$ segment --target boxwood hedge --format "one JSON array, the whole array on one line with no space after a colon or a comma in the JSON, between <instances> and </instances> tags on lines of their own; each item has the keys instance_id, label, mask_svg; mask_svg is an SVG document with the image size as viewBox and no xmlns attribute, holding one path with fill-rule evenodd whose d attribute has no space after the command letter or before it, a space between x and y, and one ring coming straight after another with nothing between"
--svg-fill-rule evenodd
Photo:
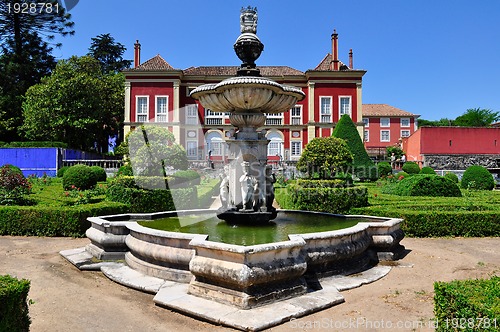
<instances>
[{"instance_id":1,"label":"boxwood hedge","mask_svg":"<svg viewBox=\"0 0 500 332\"><path fill-rule=\"evenodd\" d=\"M28 332L31 321L29 315L28 303L27 299L30 286L30 281L25 279L19 280L8 275L0 276L0 331L19 332Z\"/></svg>"}]
</instances>

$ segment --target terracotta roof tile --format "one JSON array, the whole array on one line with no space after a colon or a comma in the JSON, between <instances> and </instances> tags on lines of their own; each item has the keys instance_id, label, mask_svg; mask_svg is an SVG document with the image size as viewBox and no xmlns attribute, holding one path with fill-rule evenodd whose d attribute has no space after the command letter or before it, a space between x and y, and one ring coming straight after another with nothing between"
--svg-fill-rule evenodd
<instances>
[{"instance_id":1,"label":"terracotta roof tile","mask_svg":"<svg viewBox=\"0 0 500 332\"><path fill-rule=\"evenodd\" d=\"M318 65L317 67L312 70L317 71L331 71L330 66L330 65L332 61L332 56L329 52ZM341 71L351 70L350 68L341 61L339 61L339 67Z\"/></svg>"},{"instance_id":2,"label":"terracotta roof tile","mask_svg":"<svg viewBox=\"0 0 500 332\"><path fill-rule=\"evenodd\" d=\"M408 112L386 104L362 104L362 113L364 117L376 117L385 116L406 117L412 117L416 116L415 114Z\"/></svg>"},{"instance_id":3,"label":"terracotta roof tile","mask_svg":"<svg viewBox=\"0 0 500 332\"><path fill-rule=\"evenodd\" d=\"M132 71L166 71L175 70L170 64L165 61L159 54L154 57L148 60L140 65L136 68L129 69Z\"/></svg>"}]
</instances>

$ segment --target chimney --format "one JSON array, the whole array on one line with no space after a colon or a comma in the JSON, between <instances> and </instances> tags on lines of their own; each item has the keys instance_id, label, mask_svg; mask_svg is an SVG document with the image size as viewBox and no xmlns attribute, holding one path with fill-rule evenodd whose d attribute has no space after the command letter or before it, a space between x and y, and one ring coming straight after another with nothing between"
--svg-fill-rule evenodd
<instances>
[{"instance_id":1,"label":"chimney","mask_svg":"<svg viewBox=\"0 0 500 332\"><path fill-rule=\"evenodd\" d=\"M353 53L352 49L350 49L349 56L349 68L352 69L353 69Z\"/></svg>"},{"instance_id":2,"label":"chimney","mask_svg":"<svg viewBox=\"0 0 500 332\"><path fill-rule=\"evenodd\" d=\"M336 31L336 29L334 29L334 33L331 35L332 39L332 55L331 70L338 71L339 69L338 50L338 35Z\"/></svg>"},{"instance_id":3,"label":"chimney","mask_svg":"<svg viewBox=\"0 0 500 332\"><path fill-rule=\"evenodd\" d=\"M141 45L139 42L139 40L138 39L134 45L134 68L136 68L141 64L140 60L141 50Z\"/></svg>"}]
</instances>

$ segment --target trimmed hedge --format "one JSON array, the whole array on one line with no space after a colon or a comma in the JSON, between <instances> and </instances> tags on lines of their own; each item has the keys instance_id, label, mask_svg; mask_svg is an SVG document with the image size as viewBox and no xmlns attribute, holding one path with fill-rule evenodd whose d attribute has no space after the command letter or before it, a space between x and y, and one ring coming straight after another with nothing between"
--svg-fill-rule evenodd
<instances>
[{"instance_id":1,"label":"trimmed hedge","mask_svg":"<svg viewBox=\"0 0 500 332\"><path fill-rule=\"evenodd\" d=\"M410 162L405 162L403 166L402 165L402 170L407 173L411 175L413 174L417 174L420 172L420 168L418 164L415 162L414 162L408 161Z\"/></svg>"},{"instance_id":2,"label":"trimmed hedge","mask_svg":"<svg viewBox=\"0 0 500 332\"><path fill-rule=\"evenodd\" d=\"M30 287L30 281L25 279L19 280L8 275L0 276L0 331L19 332L28 332L31 322L29 315L28 301L27 299Z\"/></svg>"},{"instance_id":3,"label":"trimmed hedge","mask_svg":"<svg viewBox=\"0 0 500 332\"><path fill-rule=\"evenodd\" d=\"M488 280L477 279L475 280L457 280L450 282L438 282L434 283L434 310L436 321L436 331L498 331L500 328L500 307L499 303L500 293L500 276L494 276Z\"/></svg>"},{"instance_id":4,"label":"trimmed hedge","mask_svg":"<svg viewBox=\"0 0 500 332\"><path fill-rule=\"evenodd\" d=\"M377 164L377 168L379 176L380 177L390 175L392 174L392 167L389 162L380 162Z\"/></svg>"},{"instance_id":5,"label":"trimmed hedge","mask_svg":"<svg viewBox=\"0 0 500 332\"><path fill-rule=\"evenodd\" d=\"M459 183L459 179L457 175L456 174L451 172L447 172L444 176L446 178L458 184Z\"/></svg>"},{"instance_id":6,"label":"trimmed hedge","mask_svg":"<svg viewBox=\"0 0 500 332\"><path fill-rule=\"evenodd\" d=\"M0 235L27 236L54 236L81 237L85 235L85 231L91 226L87 219L89 217L103 215L117 214L129 212L127 205L114 202L102 202L95 204L79 205L71 207L64 207L34 206L30 207L14 206L4 206L0 207Z\"/></svg>"},{"instance_id":7,"label":"trimmed hedge","mask_svg":"<svg viewBox=\"0 0 500 332\"><path fill-rule=\"evenodd\" d=\"M349 183L345 180L340 179L322 180L297 179L296 184L304 188L334 188L345 187L349 186Z\"/></svg>"},{"instance_id":8,"label":"trimmed hedge","mask_svg":"<svg viewBox=\"0 0 500 332\"><path fill-rule=\"evenodd\" d=\"M107 176L106 172L103 167L97 166L91 166L90 168L94 173L97 180L97 182L104 182L107 180Z\"/></svg>"},{"instance_id":9,"label":"trimmed hedge","mask_svg":"<svg viewBox=\"0 0 500 332\"><path fill-rule=\"evenodd\" d=\"M219 194L219 191L220 179L213 179L208 182L198 186L197 188L198 200L198 207L201 208L209 208L212 203L212 197Z\"/></svg>"},{"instance_id":10,"label":"trimmed hedge","mask_svg":"<svg viewBox=\"0 0 500 332\"><path fill-rule=\"evenodd\" d=\"M195 171L193 170L182 170L175 172L172 176L173 179L170 183L171 186L182 187L186 187L190 186L199 185L201 182L201 178L199 174Z\"/></svg>"},{"instance_id":11,"label":"trimmed hedge","mask_svg":"<svg viewBox=\"0 0 500 332\"><path fill-rule=\"evenodd\" d=\"M434 197L438 196L449 197L461 197L462 195L460 190L457 185L457 184L446 178L437 175L423 174L416 175L410 176L402 179L398 182L386 185L381 191L384 193L402 196L429 196Z\"/></svg>"},{"instance_id":12,"label":"trimmed hedge","mask_svg":"<svg viewBox=\"0 0 500 332\"><path fill-rule=\"evenodd\" d=\"M461 187L465 189L492 190L495 186L495 181L492 174L485 168L479 165L475 165L467 168L464 173L462 177L461 183Z\"/></svg>"},{"instance_id":13,"label":"trimmed hedge","mask_svg":"<svg viewBox=\"0 0 500 332\"><path fill-rule=\"evenodd\" d=\"M97 182L97 177L96 173L90 166L84 165L74 165L65 171L63 177L63 187L66 191L74 188L80 190L85 190L92 189L96 186Z\"/></svg>"},{"instance_id":14,"label":"trimmed hedge","mask_svg":"<svg viewBox=\"0 0 500 332\"><path fill-rule=\"evenodd\" d=\"M57 170L56 177L61 178L63 177L65 172L71 167L69 166L64 166L62 167Z\"/></svg>"},{"instance_id":15,"label":"trimmed hedge","mask_svg":"<svg viewBox=\"0 0 500 332\"><path fill-rule=\"evenodd\" d=\"M430 175L436 174L436 173L433 168L432 168L428 166L423 166L419 173L420 174L432 174Z\"/></svg>"},{"instance_id":16,"label":"trimmed hedge","mask_svg":"<svg viewBox=\"0 0 500 332\"><path fill-rule=\"evenodd\" d=\"M67 144L62 142L40 141L33 141L29 142L12 142L5 145L4 146L4 147L13 148L68 148Z\"/></svg>"},{"instance_id":17,"label":"trimmed hedge","mask_svg":"<svg viewBox=\"0 0 500 332\"><path fill-rule=\"evenodd\" d=\"M291 206L285 208L293 208L291 209L336 213L347 213L352 207L360 207L368 205L368 191L366 187L338 188L305 188L297 184L292 184L285 189L290 197L287 203ZM283 207L282 203L279 202L280 206Z\"/></svg>"}]
</instances>

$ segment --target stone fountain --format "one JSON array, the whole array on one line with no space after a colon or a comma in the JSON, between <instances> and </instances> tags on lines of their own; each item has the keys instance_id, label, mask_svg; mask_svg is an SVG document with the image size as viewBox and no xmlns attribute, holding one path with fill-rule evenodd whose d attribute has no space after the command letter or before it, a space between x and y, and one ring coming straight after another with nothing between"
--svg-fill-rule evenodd
<instances>
[{"instance_id":1,"label":"stone fountain","mask_svg":"<svg viewBox=\"0 0 500 332\"><path fill-rule=\"evenodd\" d=\"M255 8L242 8L240 19L241 33L234 46L237 55L243 62L236 76L215 84L202 85L191 92L191 96L213 111L230 113L230 121L235 128L226 140L230 148L229 162L225 167L225 175L220 187L221 208L217 210L196 210L174 211L144 214L126 214L88 218L92 226L85 233L90 242L86 247L63 251L62 255L81 270L99 270L114 281L139 290L155 294L154 300L156 304L216 323L251 331L267 328L343 302L343 296L338 292L380 279L390 271L391 267L376 265L381 260L396 260L404 247L399 244L404 235L400 227L402 219L365 216L344 216L304 211L277 211L272 205L274 198L272 169L267 163L267 140L264 131L257 130L265 124L266 114L285 112L304 98L304 92L294 87L282 85L261 76L255 62L264 47L256 35L257 13ZM241 245L212 241L207 234L158 230L148 227L148 222L165 218L165 222L170 223L182 216L202 220L216 216L232 227L255 225L264 227L281 222L283 215L290 219L306 218L306 224L314 224L320 218L326 218L329 225L337 219L355 220L354 226L338 230L315 231L288 235L287 239L257 244Z\"/></svg>"},{"instance_id":2,"label":"stone fountain","mask_svg":"<svg viewBox=\"0 0 500 332\"><path fill-rule=\"evenodd\" d=\"M274 199L273 186L275 180L270 168L267 164L267 148L269 141L264 130L258 132L258 128L264 126L266 119L266 114L284 113L305 97L304 93L301 89L291 86L282 85L267 78L261 77L260 72L255 63L262 51L264 46L256 35L257 29L257 9L249 7L241 10L240 23L241 34L234 45L234 50L242 63L236 77L227 79L217 84L205 84L191 91L191 97L200 101L203 107L216 112L229 113L230 123L237 129L230 131L230 136L226 141L229 146L229 163L225 170L225 178L222 183L220 196L222 205L217 217L232 223L250 222L251 223L268 222L276 217L276 210L272 205Z\"/></svg>"}]
</instances>

